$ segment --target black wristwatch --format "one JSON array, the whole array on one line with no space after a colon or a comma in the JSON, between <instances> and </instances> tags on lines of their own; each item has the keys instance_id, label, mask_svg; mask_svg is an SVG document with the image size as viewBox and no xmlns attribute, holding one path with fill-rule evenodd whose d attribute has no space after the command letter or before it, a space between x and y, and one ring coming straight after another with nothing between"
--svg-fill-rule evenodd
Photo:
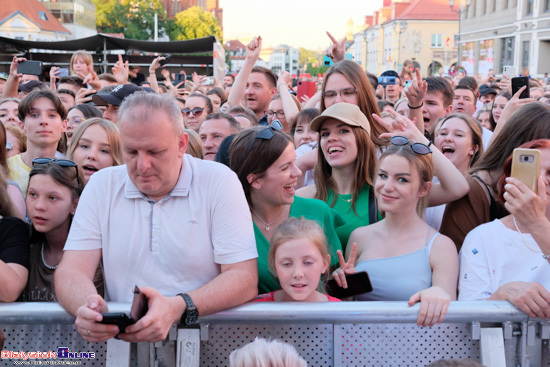
<instances>
[{"instance_id":1,"label":"black wristwatch","mask_svg":"<svg viewBox=\"0 0 550 367\"><path fill-rule=\"evenodd\" d=\"M196 324L199 316L199 314L198 310L189 295L185 293L183 293L177 294L182 297L186 304L186 309L181 318L180 323L187 325L192 325Z\"/></svg>"}]
</instances>

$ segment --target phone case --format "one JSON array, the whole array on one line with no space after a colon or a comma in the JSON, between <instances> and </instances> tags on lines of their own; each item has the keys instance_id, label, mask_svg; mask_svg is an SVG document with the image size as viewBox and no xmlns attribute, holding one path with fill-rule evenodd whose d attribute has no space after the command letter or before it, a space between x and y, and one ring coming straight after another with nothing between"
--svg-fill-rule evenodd
<instances>
[{"instance_id":1,"label":"phone case","mask_svg":"<svg viewBox=\"0 0 550 367\"><path fill-rule=\"evenodd\" d=\"M533 191L537 192L537 182L540 170L540 151L536 149L530 149L516 148L513 152L513 156L511 172L511 176L519 180L528 186Z\"/></svg>"},{"instance_id":2,"label":"phone case","mask_svg":"<svg viewBox=\"0 0 550 367\"><path fill-rule=\"evenodd\" d=\"M363 271L352 274L346 276L346 280L348 284L348 288L343 288L338 285L334 279L329 280L326 285L326 293L331 296L341 299L354 296L360 294L371 292L373 290L371 282L367 272Z\"/></svg>"},{"instance_id":3,"label":"phone case","mask_svg":"<svg viewBox=\"0 0 550 367\"><path fill-rule=\"evenodd\" d=\"M17 73L21 74L36 75L40 75L42 72L42 61L29 60L18 63L17 69Z\"/></svg>"},{"instance_id":4,"label":"phone case","mask_svg":"<svg viewBox=\"0 0 550 367\"><path fill-rule=\"evenodd\" d=\"M511 78L515 77L517 75L516 68L515 66L507 65L503 67L503 75L505 75Z\"/></svg>"},{"instance_id":5,"label":"phone case","mask_svg":"<svg viewBox=\"0 0 550 367\"><path fill-rule=\"evenodd\" d=\"M529 77L515 77L511 79L512 89L512 95L513 95L520 89L524 86L527 86L525 90L520 94L519 98L521 99L530 97L529 81Z\"/></svg>"}]
</instances>

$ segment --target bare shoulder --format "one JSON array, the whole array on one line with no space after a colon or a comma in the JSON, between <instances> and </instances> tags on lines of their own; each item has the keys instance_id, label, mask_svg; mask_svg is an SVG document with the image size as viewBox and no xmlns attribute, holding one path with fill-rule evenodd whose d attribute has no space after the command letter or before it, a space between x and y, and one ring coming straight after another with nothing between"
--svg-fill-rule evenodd
<instances>
[{"instance_id":1,"label":"bare shoulder","mask_svg":"<svg viewBox=\"0 0 550 367\"><path fill-rule=\"evenodd\" d=\"M296 196L302 197L305 198L315 198L316 192L317 194L316 186L314 185L308 185L310 186L303 187L296 191Z\"/></svg>"},{"instance_id":2,"label":"bare shoulder","mask_svg":"<svg viewBox=\"0 0 550 367\"><path fill-rule=\"evenodd\" d=\"M458 262L458 254L457 249L453 241L448 237L444 235L440 234L435 238L430 254L430 261L454 261Z\"/></svg>"}]
</instances>

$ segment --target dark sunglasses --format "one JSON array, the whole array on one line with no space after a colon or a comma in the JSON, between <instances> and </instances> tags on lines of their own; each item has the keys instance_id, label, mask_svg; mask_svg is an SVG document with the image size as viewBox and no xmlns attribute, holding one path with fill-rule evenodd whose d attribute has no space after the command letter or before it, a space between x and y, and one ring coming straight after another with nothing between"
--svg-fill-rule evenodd
<instances>
[{"instance_id":1,"label":"dark sunglasses","mask_svg":"<svg viewBox=\"0 0 550 367\"><path fill-rule=\"evenodd\" d=\"M194 116L198 117L201 116L204 110L205 109L200 107L196 107L192 109L186 108L182 109L181 112L185 115L190 116L191 112Z\"/></svg>"},{"instance_id":2,"label":"dark sunglasses","mask_svg":"<svg viewBox=\"0 0 550 367\"><path fill-rule=\"evenodd\" d=\"M80 180L77 165L74 161L63 159L55 159L40 157L42 158L36 158L32 160L32 164L33 166L38 165L44 165L52 163L56 164L62 167L70 167L70 168L74 167L76 172L76 177L78 185L80 186Z\"/></svg>"},{"instance_id":3,"label":"dark sunglasses","mask_svg":"<svg viewBox=\"0 0 550 367\"><path fill-rule=\"evenodd\" d=\"M410 145L412 150L416 153L420 155L426 155L432 153L432 152L429 147L430 146L420 143L411 143L408 138L401 136L394 136L390 138L391 145L392 144L397 146Z\"/></svg>"},{"instance_id":4,"label":"dark sunglasses","mask_svg":"<svg viewBox=\"0 0 550 367\"><path fill-rule=\"evenodd\" d=\"M275 130L280 131L283 129L282 123L277 119L278 120L273 120L271 124L263 129L262 129L257 132L255 137L252 143L246 153L242 162L245 162L252 150L254 146L257 139L269 140L273 138Z\"/></svg>"}]
</instances>

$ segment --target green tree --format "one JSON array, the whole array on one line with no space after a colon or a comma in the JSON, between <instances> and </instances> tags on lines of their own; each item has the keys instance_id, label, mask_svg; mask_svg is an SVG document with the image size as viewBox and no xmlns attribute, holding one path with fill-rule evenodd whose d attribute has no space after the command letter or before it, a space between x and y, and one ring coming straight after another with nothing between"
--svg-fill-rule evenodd
<instances>
[{"instance_id":1,"label":"green tree","mask_svg":"<svg viewBox=\"0 0 550 367\"><path fill-rule=\"evenodd\" d=\"M96 23L99 31L105 33L124 33L125 38L142 40L146 40L154 37L154 15L158 14L158 29L166 28L165 21L166 13L161 0L123 0L120 2L116 0L92 0L96 8Z\"/></svg>"},{"instance_id":2,"label":"green tree","mask_svg":"<svg viewBox=\"0 0 550 367\"><path fill-rule=\"evenodd\" d=\"M168 34L171 40L184 40L205 37L212 35L216 36L220 42L223 42L223 37L221 28L217 19L209 12L202 10L199 6L194 6L182 12L178 13L168 27Z\"/></svg>"}]
</instances>

